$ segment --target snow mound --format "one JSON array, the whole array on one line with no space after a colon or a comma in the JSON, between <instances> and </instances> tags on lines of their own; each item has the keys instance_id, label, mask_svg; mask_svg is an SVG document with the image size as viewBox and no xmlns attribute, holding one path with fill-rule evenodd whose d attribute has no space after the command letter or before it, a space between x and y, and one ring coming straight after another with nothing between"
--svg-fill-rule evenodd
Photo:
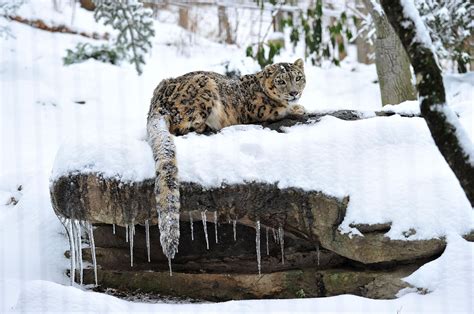
<instances>
[{"instance_id":1,"label":"snow mound","mask_svg":"<svg viewBox=\"0 0 474 314\"><path fill-rule=\"evenodd\" d=\"M393 112L398 114L413 115L420 115L420 105L418 100L414 100L410 101L405 101L399 104L395 105L387 105L383 106L382 111L387 112Z\"/></svg>"},{"instance_id":2,"label":"snow mound","mask_svg":"<svg viewBox=\"0 0 474 314\"><path fill-rule=\"evenodd\" d=\"M117 135L103 136L104 135L94 136L92 134L86 137L76 138L67 140L63 143L58 152L55 160L50 180L52 182L63 176L76 173L85 173L83 174L95 173L105 178L115 178L125 182L141 181L154 176L154 163L151 149L147 142L131 136L122 137Z\"/></svg>"},{"instance_id":3,"label":"snow mound","mask_svg":"<svg viewBox=\"0 0 474 314\"><path fill-rule=\"evenodd\" d=\"M392 222L392 227L387 235L395 239L407 239L406 232L413 228L417 232L409 236L409 240L440 237L452 232L464 235L474 228L473 212L457 180L435 145L423 119L396 116L355 121L344 121L327 115L319 123L311 125L301 125L286 129L286 133L281 133L253 125L242 125L225 128L218 134L207 136L194 133L175 138L180 181L197 183L207 188L219 187L223 184L239 184L249 182L276 184L281 188L300 188L307 191L320 191L336 197L351 196L346 216L339 229L344 232L358 232L349 226L354 223L365 223L370 224ZM115 178L125 181L138 181L154 177L154 163L151 150L143 137L88 137L81 141L69 141L62 146L56 158L51 180L73 173L96 173L107 178Z\"/></svg>"}]
</instances>

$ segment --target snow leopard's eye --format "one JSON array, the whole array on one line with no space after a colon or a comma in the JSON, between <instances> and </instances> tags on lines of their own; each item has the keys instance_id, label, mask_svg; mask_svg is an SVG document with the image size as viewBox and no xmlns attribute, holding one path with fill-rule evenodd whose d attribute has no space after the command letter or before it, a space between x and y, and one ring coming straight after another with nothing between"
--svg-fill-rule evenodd
<instances>
[{"instance_id":1,"label":"snow leopard's eye","mask_svg":"<svg viewBox=\"0 0 474 314\"><path fill-rule=\"evenodd\" d=\"M302 76L300 75L296 77L296 81L300 81L302 78Z\"/></svg>"},{"instance_id":2,"label":"snow leopard's eye","mask_svg":"<svg viewBox=\"0 0 474 314\"><path fill-rule=\"evenodd\" d=\"M277 79L276 82L276 84L280 85L284 85L287 83L285 81L281 79Z\"/></svg>"}]
</instances>

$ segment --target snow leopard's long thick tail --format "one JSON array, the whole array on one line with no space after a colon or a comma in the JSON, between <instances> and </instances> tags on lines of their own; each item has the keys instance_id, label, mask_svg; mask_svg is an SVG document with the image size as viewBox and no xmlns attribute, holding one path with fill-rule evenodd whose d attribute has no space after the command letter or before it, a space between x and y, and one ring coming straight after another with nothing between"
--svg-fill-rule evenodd
<instances>
[{"instance_id":1,"label":"snow leopard's long thick tail","mask_svg":"<svg viewBox=\"0 0 474 314\"><path fill-rule=\"evenodd\" d=\"M159 220L160 240L163 252L169 260L173 259L178 250L179 239L180 235L179 224L180 202L180 198L178 176L178 171L176 163L176 150L172 135L169 131L169 124L167 116L163 116L157 113L150 112L147 125L148 140L153 152L153 156L155 161L155 192L156 204Z\"/></svg>"}]
</instances>

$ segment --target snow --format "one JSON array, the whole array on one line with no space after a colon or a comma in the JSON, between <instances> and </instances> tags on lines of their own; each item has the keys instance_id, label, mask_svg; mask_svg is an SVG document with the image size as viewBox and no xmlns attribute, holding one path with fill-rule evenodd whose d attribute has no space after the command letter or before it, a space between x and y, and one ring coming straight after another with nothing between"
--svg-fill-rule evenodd
<instances>
[{"instance_id":1,"label":"snow","mask_svg":"<svg viewBox=\"0 0 474 314\"><path fill-rule=\"evenodd\" d=\"M56 26L61 25L67 25L71 28L77 31L82 31L90 33L95 32L101 34L107 32L111 33L114 32L112 28L96 22L92 14L87 11L80 8L80 4L77 2L75 8L61 1L55 1L58 5L58 10L54 10L54 1L34 0L36 1L28 1L27 5L21 6L17 13L17 15L27 19L36 19L40 18L48 25L52 25Z\"/></svg>"},{"instance_id":2,"label":"snow","mask_svg":"<svg viewBox=\"0 0 474 314\"><path fill-rule=\"evenodd\" d=\"M459 145L461 148L464 154L467 158L467 160L474 168L474 146L472 141L469 137L459 121L459 120L453 110L445 104L441 105L437 105L430 107L431 110L440 112L445 116L448 123L454 127L455 133L459 141Z\"/></svg>"},{"instance_id":3,"label":"snow","mask_svg":"<svg viewBox=\"0 0 474 314\"><path fill-rule=\"evenodd\" d=\"M371 4L376 12L381 16L384 16L385 15L385 11L384 13L383 9L378 1L374 0L370 0Z\"/></svg>"},{"instance_id":4,"label":"snow","mask_svg":"<svg viewBox=\"0 0 474 314\"><path fill-rule=\"evenodd\" d=\"M474 306L472 297L474 285L473 281L466 283L462 278L469 278L472 274L474 270L474 244L467 242L459 236L454 235L450 235L448 239L450 244L446 249L442 256L430 263L421 266L419 270L407 277L405 281L416 287L423 287L431 293L430 297L434 299L444 296L452 294L449 290L455 289L461 294L457 296L455 300L470 299L470 307ZM457 309L448 302L438 307L447 313L453 313Z\"/></svg>"},{"instance_id":5,"label":"snow","mask_svg":"<svg viewBox=\"0 0 474 314\"><path fill-rule=\"evenodd\" d=\"M426 47L432 50L434 55L434 50L430 35L428 30L421 18L413 0L399 0L403 8L403 15L413 21L415 25L415 36L414 40L420 43Z\"/></svg>"},{"instance_id":6,"label":"snow","mask_svg":"<svg viewBox=\"0 0 474 314\"><path fill-rule=\"evenodd\" d=\"M320 191L339 198L351 196L346 216L340 228L345 232L357 232L349 226L353 223L379 223L392 222L392 228L387 235L396 239L405 239L404 232L414 228L418 232L409 239L426 239L443 236L452 231L463 235L474 228L472 210L457 180L435 145L423 118L404 118L396 116L372 118L355 121L345 121L329 116L324 117L319 123L288 128L284 134L254 125L227 127L217 134L209 136L192 133L175 139L180 182L195 182L206 188L214 188L226 184L236 184L248 182L277 183L280 188L296 187L308 191ZM107 139L100 133L100 141L94 142L95 137L91 135L85 139L83 144L69 140L59 150L53 169L52 179L72 173L89 173L96 172L103 176L130 180L154 178L154 163L150 149L143 139Z\"/></svg>"},{"instance_id":7,"label":"snow","mask_svg":"<svg viewBox=\"0 0 474 314\"><path fill-rule=\"evenodd\" d=\"M70 262L63 254L69 246L64 229L51 208L49 192L49 179L77 170L95 172L127 182L141 180L153 176L153 161L145 137L146 114L153 89L161 79L196 70L223 71L222 64L229 61L244 73L253 73L256 63L245 60L243 51L234 46L223 46L200 37L193 37L194 46L179 46L188 33L172 24L157 22L153 49L142 76L138 77L132 65L124 64L118 67L91 60L81 64L64 67L61 60L66 50L81 42L102 43L79 36L45 32L12 21L8 24L15 38L0 42L0 229L0 312L19 311L63 312L68 311L95 312L180 312L209 313L341 311L362 312L473 312L473 245L458 237L473 227L472 211L454 176L436 149L422 119L395 116L348 122L329 117L314 125L294 127L281 134L257 127L231 127L214 136L189 135L176 140L181 180L190 179L211 186L227 181L263 180L267 182L278 182L281 187L297 185L306 189L318 189L339 197L352 195L342 230L349 232L351 222L370 223L392 221L389 237L398 238L411 227L418 231L408 239L447 236L448 247L439 259L427 264L407 279L412 284L433 291L425 296L410 292L395 300L371 300L348 295L316 299L238 301L213 304L147 304L125 301L77 286L68 287L70 279L64 274ZM350 57L338 68L316 68L306 65L307 87L300 101L309 111L352 109L370 113L381 108L375 67L355 63ZM35 0L22 7L18 14L28 18L42 18L55 25L63 23L77 30L103 33L110 30L94 22L90 13L78 8L71 26L72 12L66 1L61 1L63 14L53 13L51 0ZM457 113L471 143L473 138L473 74L445 76L448 104ZM276 61L292 62L300 56L286 51ZM12 196L19 202L5 205Z\"/></svg>"},{"instance_id":8,"label":"snow","mask_svg":"<svg viewBox=\"0 0 474 314\"><path fill-rule=\"evenodd\" d=\"M352 313L441 313L472 313L473 306L474 288L472 279L474 260L474 243L470 243L457 236L450 236L448 246L442 256L436 260L426 264L406 279L410 283L418 287L425 287L432 291L424 296L410 291L403 291L400 298L393 300L372 300L350 295L342 295L334 297L307 299L234 301L210 304L150 304L124 301L111 296L95 292L85 291L51 282L35 280L23 283L18 293L18 301L14 304L12 309L19 312L35 312L39 311L62 312L66 309L77 312L133 312L188 313L221 313L225 312L234 313L313 313L316 308L318 313L346 311Z\"/></svg>"},{"instance_id":9,"label":"snow","mask_svg":"<svg viewBox=\"0 0 474 314\"><path fill-rule=\"evenodd\" d=\"M474 228L472 210L453 173L440 154L423 119L419 118L404 118L396 116L373 118L356 121L345 121L329 116L324 117L319 123L288 128L284 134L254 125L229 127L212 136L193 134L175 138L180 181L197 183L207 188L214 188L222 185L248 182L277 183L280 188L296 187L308 191L320 191L340 198L349 195L350 199L346 217L340 227L343 232L358 232L349 226L354 223L365 223L369 224L391 222L393 226L387 235L395 239L405 239L404 232L414 228L417 232L409 239L426 239L443 236L452 231L462 235ZM149 148L144 140L127 141L123 139L119 146L107 141L101 136L97 143L93 143L93 137L88 137L84 144L69 142L59 150L53 170L53 178L78 172L85 173L97 172L106 177L123 178L154 178L153 159ZM401 111L406 111L403 105Z\"/></svg>"},{"instance_id":10,"label":"snow","mask_svg":"<svg viewBox=\"0 0 474 314\"><path fill-rule=\"evenodd\" d=\"M154 177L154 162L151 149L149 145L145 140L141 140L131 137L127 137L99 134L91 134L84 137L70 139L66 139L60 148L56 157L51 177L51 182L66 174L73 173L99 173L105 178L115 178L124 182L142 181L142 180Z\"/></svg>"},{"instance_id":11,"label":"snow","mask_svg":"<svg viewBox=\"0 0 474 314\"><path fill-rule=\"evenodd\" d=\"M418 100L413 100L415 101L405 101L397 105L386 105L382 107L382 111L389 112L393 112L399 114L410 115L419 116L420 114L420 105Z\"/></svg>"}]
</instances>

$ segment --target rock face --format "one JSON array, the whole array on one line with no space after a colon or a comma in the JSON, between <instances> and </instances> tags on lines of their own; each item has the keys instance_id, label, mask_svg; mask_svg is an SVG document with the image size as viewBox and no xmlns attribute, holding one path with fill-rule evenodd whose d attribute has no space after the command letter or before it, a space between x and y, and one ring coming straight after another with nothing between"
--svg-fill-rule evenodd
<instances>
[{"instance_id":1,"label":"rock face","mask_svg":"<svg viewBox=\"0 0 474 314\"><path fill-rule=\"evenodd\" d=\"M206 190L196 184L181 183L181 221L189 221L191 216L194 222L201 220L201 213L205 213L206 221L214 221L214 212L216 212L218 223L224 223L235 220L238 224L255 228L258 219L263 229L268 228L278 229L281 225L286 236L308 242L314 247L319 244L343 257L366 264L406 261L435 256L443 251L445 244L441 239L418 241L403 241L391 240L378 230L368 232L363 236L352 236L341 234L337 229L344 217L349 198L337 199L318 192L309 192L294 188L280 189L275 185L256 183L223 186L219 188ZM152 225L157 223L153 191L154 180L126 184L114 179L104 179L94 175L79 174L60 178L53 185L51 190L53 205L58 215L66 218L125 226L132 223L144 225L147 218Z\"/></svg>"},{"instance_id":2,"label":"rock face","mask_svg":"<svg viewBox=\"0 0 474 314\"><path fill-rule=\"evenodd\" d=\"M282 298L328 296L347 293L376 298L393 298L397 292L408 285L400 279L408 275L423 263L438 256L444 250L444 240L412 241L395 241L383 236L390 225L358 226L365 236L350 236L339 233L337 228L344 217L349 198L337 199L318 192L309 192L294 188L278 189L276 185L251 183L239 185L229 185L207 190L193 183L183 183L181 187L181 237L178 255L172 262L173 276L169 277L168 262L161 250L153 192L153 180L126 184L114 179L105 179L93 174L72 174L54 182L51 187L52 205L59 217L92 222L95 226L94 233L98 266L98 280L101 288L114 288L126 291L141 291L181 297L215 301L220 300L255 298ZM130 266L130 245L126 242L125 227L133 222L135 226L133 267ZM261 277L258 274L256 251L256 221L260 222ZM144 224L147 219L150 223L151 262L147 261L146 235ZM93 270L85 269L84 283L94 283ZM209 245L207 250L201 213L205 215ZM90 249L83 249L83 257L91 262ZM218 244L215 239L214 212L217 218ZM279 228L283 239L283 246L279 237ZM284 254L284 263L282 263L282 246ZM116 225L114 234L112 224Z\"/></svg>"}]
</instances>

